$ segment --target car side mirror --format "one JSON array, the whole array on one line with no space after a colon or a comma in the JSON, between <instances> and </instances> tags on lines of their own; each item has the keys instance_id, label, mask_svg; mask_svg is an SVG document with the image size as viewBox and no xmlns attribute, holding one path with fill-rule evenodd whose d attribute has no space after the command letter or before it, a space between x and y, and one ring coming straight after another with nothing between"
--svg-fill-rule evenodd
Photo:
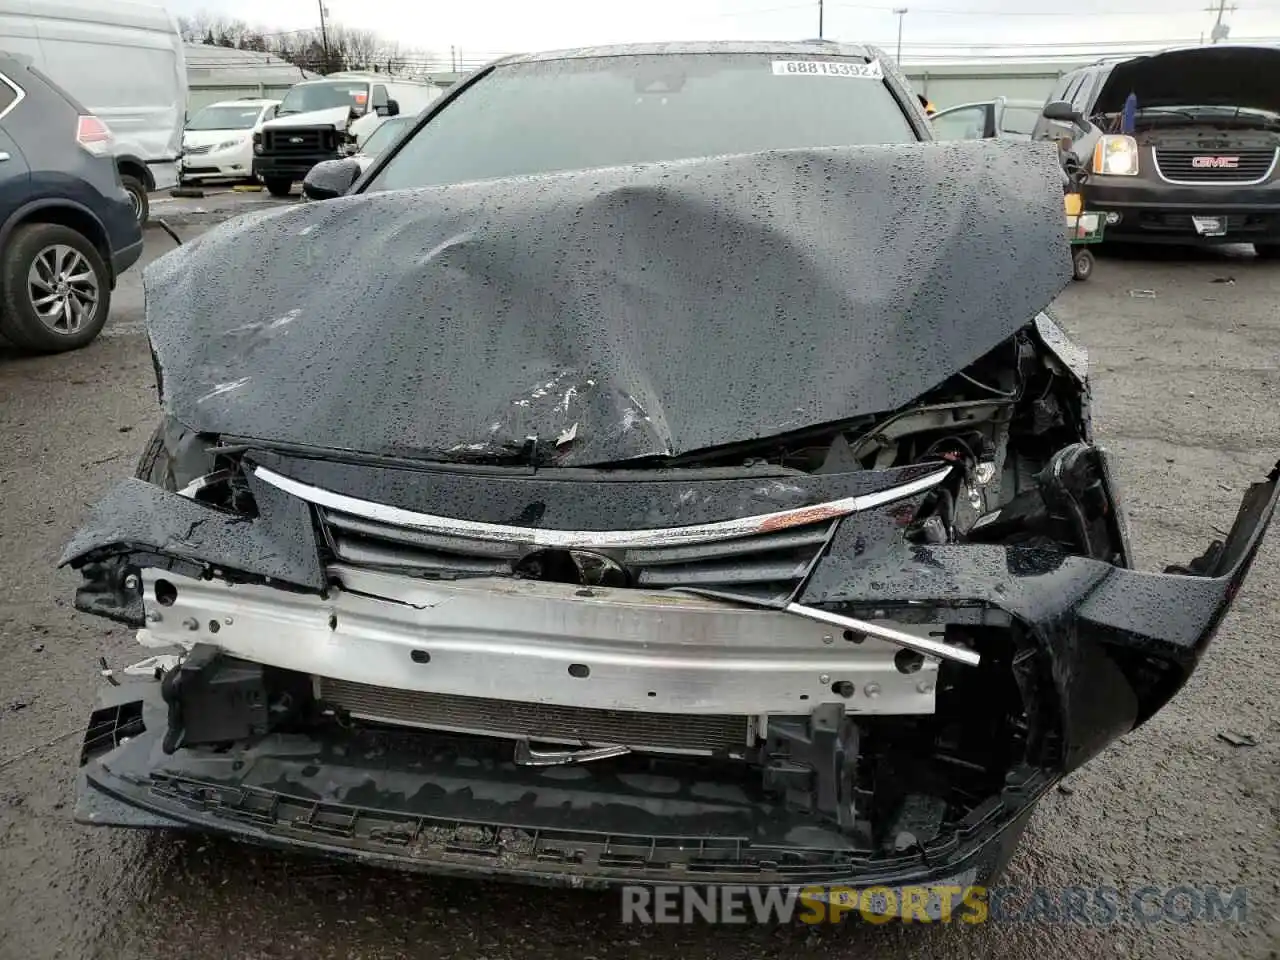
<instances>
[{"instance_id":1,"label":"car side mirror","mask_svg":"<svg viewBox=\"0 0 1280 960\"><path fill-rule=\"evenodd\" d=\"M325 200L335 198L345 194L359 176L361 171L360 164L351 157L333 160L327 160L315 165L307 174L303 182L303 193L308 200Z\"/></svg>"},{"instance_id":2,"label":"car side mirror","mask_svg":"<svg viewBox=\"0 0 1280 960\"><path fill-rule=\"evenodd\" d=\"M394 99L389 98L385 104L376 106L375 111L379 117L394 117L399 115L400 109L398 102Z\"/></svg>"},{"instance_id":3,"label":"car side mirror","mask_svg":"<svg viewBox=\"0 0 1280 960\"><path fill-rule=\"evenodd\" d=\"M1081 127L1085 126L1083 114L1079 111L1068 101L1051 101L1043 107L1042 115L1045 119L1053 121L1072 124Z\"/></svg>"}]
</instances>

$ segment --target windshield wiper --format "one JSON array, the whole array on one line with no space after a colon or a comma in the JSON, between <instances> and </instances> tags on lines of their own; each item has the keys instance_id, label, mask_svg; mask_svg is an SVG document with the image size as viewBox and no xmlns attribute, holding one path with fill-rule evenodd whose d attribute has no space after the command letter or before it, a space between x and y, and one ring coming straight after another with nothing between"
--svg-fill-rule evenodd
<instances>
[{"instance_id":1,"label":"windshield wiper","mask_svg":"<svg viewBox=\"0 0 1280 960\"><path fill-rule=\"evenodd\" d=\"M1184 110L1169 108L1140 108L1137 112L1137 116L1141 118L1166 117L1180 116L1192 120L1200 119L1200 115Z\"/></svg>"}]
</instances>

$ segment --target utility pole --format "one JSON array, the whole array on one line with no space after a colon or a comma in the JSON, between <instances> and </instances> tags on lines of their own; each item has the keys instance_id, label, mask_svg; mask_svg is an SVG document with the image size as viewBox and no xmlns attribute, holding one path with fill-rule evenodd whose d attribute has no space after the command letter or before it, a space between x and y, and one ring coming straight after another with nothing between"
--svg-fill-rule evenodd
<instances>
[{"instance_id":1,"label":"utility pole","mask_svg":"<svg viewBox=\"0 0 1280 960\"><path fill-rule=\"evenodd\" d=\"M1225 0L1218 0L1216 8L1212 5L1206 8L1207 12L1216 13L1216 20L1210 34L1210 42L1216 44L1229 35L1230 30L1229 26L1223 23L1223 16L1226 11L1235 12L1237 8L1234 4L1228 8Z\"/></svg>"},{"instance_id":2,"label":"utility pole","mask_svg":"<svg viewBox=\"0 0 1280 960\"><path fill-rule=\"evenodd\" d=\"M903 23L905 16L908 12L908 8L903 7L899 8L894 8L892 12L899 18L896 56L896 60L900 66L901 60L902 39L903 31Z\"/></svg>"},{"instance_id":3,"label":"utility pole","mask_svg":"<svg viewBox=\"0 0 1280 960\"><path fill-rule=\"evenodd\" d=\"M319 11L320 15L320 24L322 35L322 45L324 53L326 69L328 68L329 54L329 47L327 37L326 17L327 11L324 5L324 0L318 0Z\"/></svg>"},{"instance_id":4,"label":"utility pole","mask_svg":"<svg viewBox=\"0 0 1280 960\"><path fill-rule=\"evenodd\" d=\"M824 5L823 0L818 0L818 35L819 39L824 39Z\"/></svg>"}]
</instances>

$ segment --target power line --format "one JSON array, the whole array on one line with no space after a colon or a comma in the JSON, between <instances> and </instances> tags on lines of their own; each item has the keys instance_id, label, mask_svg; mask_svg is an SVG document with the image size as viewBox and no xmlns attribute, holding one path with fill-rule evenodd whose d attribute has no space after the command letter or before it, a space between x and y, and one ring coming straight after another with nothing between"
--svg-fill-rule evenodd
<instances>
[{"instance_id":1,"label":"power line","mask_svg":"<svg viewBox=\"0 0 1280 960\"><path fill-rule=\"evenodd\" d=\"M1199 43L1199 38L1147 39L1129 39L1106 41L1064 41L1040 42L998 41L992 42L970 41L920 42L909 44L914 47L965 49L998 48L1025 49L1059 49L1077 47L1086 47L1090 49L1107 48L1150 47L1166 48L1184 45L1195 45ZM1243 44L1272 44L1280 41L1278 37L1242 37L1235 40ZM893 41L860 41L880 46L891 46Z\"/></svg>"},{"instance_id":2,"label":"power line","mask_svg":"<svg viewBox=\"0 0 1280 960\"><path fill-rule=\"evenodd\" d=\"M912 7L913 12L946 16L1033 17L1069 18L1084 20L1094 17L1166 17L1170 15L1188 15L1203 13L1205 8L1186 8L1136 11L1094 10L1038 11L1014 10L921 8ZM831 3L837 8L883 12L892 12L895 7L852 3ZM1280 8L1272 7L1245 8L1261 12L1280 12ZM1210 13L1217 8L1211 7ZM1228 9L1236 10L1234 6Z\"/></svg>"},{"instance_id":3,"label":"power line","mask_svg":"<svg viewBox=\"0 0 1280 960\"><path fill-rule=\"evenodd\" d=\"M749 8L742 10L724 12L712 15L714 19L732 18L777 12L803 9L811 10L813 6L813 0L806 0L806 2L759 8Z\"/></svg>"}]
</instances>

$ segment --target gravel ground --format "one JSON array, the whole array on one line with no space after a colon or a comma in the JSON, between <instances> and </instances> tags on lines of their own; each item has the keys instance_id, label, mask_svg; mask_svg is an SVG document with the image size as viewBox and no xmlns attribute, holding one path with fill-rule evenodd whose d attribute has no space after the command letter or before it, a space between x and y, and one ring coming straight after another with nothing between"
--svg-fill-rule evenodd
<instances>
[{"instance_id":1,"label":"gravel ground","mask_svg":"<svg viewBox=\"0 0 1280 960\"><path fill-rule=\"evenodd\" d=\"M142 333L138 270L123 279L112 322L97 343L74 355L33 359L0 352L0 630L0 949L0 957L520 957L534 952L567 958L970 957L991 960L1076 956L1276 958L1280 934L1280 722L1277 718L1280 543L1274 533L1198 672L1173 703L1149 724L1116 744L1041 804L1008 879L1015 884L1057 886L1244 885L1249 899L1246 923L1087 927L1065 924L920 927L853 925L842 929L622 926L612 896L407 877L255 850L210 839L95 831L71 823L73 765L102 655L119 667L142 657L127 632L71 610L75 575L52 569L58 553L93 501L130 471L156 414L152 373ZM1244 486L1263 476L1280 454L1280 268L1237 255L1102 258L1093 280L1065 291L1056 312L1094 356L1098 431L1117 455L1141 567L1191 558L1229 526ZM166 209L188 238L200 232L200 210ZM1223 730L1250 734L1257 746L1232 746L1217 737ZM160 231L150 231L148 259L173 245Z\"/></svg>"}]
</instances>

